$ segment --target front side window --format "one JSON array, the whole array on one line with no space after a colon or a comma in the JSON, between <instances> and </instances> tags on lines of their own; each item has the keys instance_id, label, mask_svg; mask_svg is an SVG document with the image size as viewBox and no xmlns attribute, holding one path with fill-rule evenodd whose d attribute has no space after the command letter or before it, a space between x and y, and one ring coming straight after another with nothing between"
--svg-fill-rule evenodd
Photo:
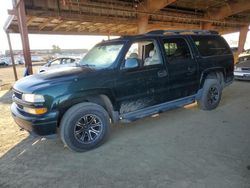
<instances>
[{"instance_id":1,"label":"front side window","mask_svg":"<svg viewBox=\"0 0 250 188\"><path fill-rule=\"evenodd\" d=\"M192 59L191 53L187 43L184 39L180 38L171 38L169 39L165 39L163 40L165 52L169 63L173 63L184 62L180 60L183 60Z\"/></svg>"},{"instance_id":2,"label":"front side window","mask_svg":"<svg viewBox=\"0 0 250 188\"><path fill-rule=\"evenodd\" d=\"M94 47L83 57L79 63L80 66L87 66L95 68L106 68L112 65L116 59L121 50L123 46L123 44L99 44Z\"/></svg>"},{"instance_id":3,"label":"front side window","mask_svg":"<svg viewBox=\"0 0 250 188\"><path fill-rule=\"evenodd\" d=\"M55 59L57 60L52 61L50 65L50 66L54 66L59 65L61 64L61 60L59 59Z\"/></svg>"},{"instance_id":4,"label":"front side window","mask_svg":"<svg viewBox=\"0 0 250 188\"><path fill-rule=\"evenodd\" d=\"M155 42L156 41L151 40L147 40L143 41L133 42L125 56L125 64L129 65L128 66L136 64L140 67L143 67L155 65L162 64L162 63L159 52L158 47Z\"/></svg>"}]
</instances>

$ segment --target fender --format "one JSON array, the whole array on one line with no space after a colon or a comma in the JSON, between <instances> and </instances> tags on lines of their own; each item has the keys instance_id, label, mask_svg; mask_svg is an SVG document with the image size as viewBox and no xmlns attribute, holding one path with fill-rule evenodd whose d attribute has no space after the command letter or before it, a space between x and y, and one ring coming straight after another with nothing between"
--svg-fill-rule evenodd
<instances>
[{"instance_id":1,"label":"fender","mask_svg":"<svg viewBox=\"0 0 250 188\"><path fill-rule=\"evenodd\" d=\"M119 118L118 111L114 111L115 104L116 104L113 96L111 91L101 88L102 89L89 90L81 91L74 94L69 94L63 95L55 99L54 100L51 109L60 109L59 114L59 122L65 112L70 108L75 105L84 102L92 102L98 104L103 107L107 111L111 118L112 122L117 122Z\"/></svg>"}]
</instances>

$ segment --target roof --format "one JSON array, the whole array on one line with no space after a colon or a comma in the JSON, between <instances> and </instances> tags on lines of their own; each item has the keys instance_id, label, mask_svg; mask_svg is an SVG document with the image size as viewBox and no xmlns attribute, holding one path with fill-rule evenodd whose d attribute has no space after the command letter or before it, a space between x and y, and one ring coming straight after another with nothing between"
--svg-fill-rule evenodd
<instances>
[{"instance_id":1,"label":"roof","mask_svg":"<svg viewBox=\"0 0 250 188\"><path fill-rule=\"evenodd\" d=\"M138 28L138 20L142 17L148 17L148 31L158 29L203 29L210 28L218 31L222 33L227 33L237 31L242 27L250 24L250 5L249 0L167 0L114 0L52 0L48 1L40 0L25 0L25 10L27 17L28 33L61 34L82 34L115 35L128 35L137 34ZM15 33L19 32L15 10L8 12L13 15L6 21L5 30L9 32Z\"/></svg>"}]
</instances>

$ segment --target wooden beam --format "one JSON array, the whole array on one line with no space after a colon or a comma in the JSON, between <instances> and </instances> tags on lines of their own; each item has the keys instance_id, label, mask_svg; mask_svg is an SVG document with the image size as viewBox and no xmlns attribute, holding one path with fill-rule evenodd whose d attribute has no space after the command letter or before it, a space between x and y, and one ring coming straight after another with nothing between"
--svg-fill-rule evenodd
<instances>
[{"instance_id":1,"label":"wooden beam","mask_svg":"<svg viewBox=\"0 0 250 188\"><path fill-rule=\"evenodd\" d=\"M61 21L57 26L52 29L53 31L57 31L61 26L65 25L65 22L63 21Z\"/></svg>"},{"instance_id":2,"label":"wooden beam","mask_svg":"<svg viewBox=\"0 0 250 188\"><path fill-rule=\"evenodd\" d=\"M165 23L167 22L159 22L155 23L149 23L147 30L147 32L154 30L158 30L171 29L199 29L199 25L193 24L184 24L171 22Z\"/></svg>"},{"instance_id":3,"label":"wooden beam","mask_svg":"<svg viewBox=\"0 0 250 188\"><path fill-rule=\"evenodd\" d=\"M54 18L48 18L47 21L46 21L39 26L39 31L40 31L48 25Z\"/></svg>"},{"instance_id":4,"label":"wooden beam","mask_svg":"<svg viewBox=\"0 0 250 188\"><path fill-rule=\"evenodd\" d=\"M240 1L236 2L234 1L230 2L230 0L225 6L221 6L220 8L213 10L208 11L207 13L209 18L216 19L216 20L220 20L232 15L249 10L250 10L250 4L249 0L242 0L244 1Z\"/></svg>"},{"instance_id":5,"label":"wooden beam","mask_svg":"<svg viewBox=\"0 0 250 188\"><path fill-rule=\"evenodd\" d=\"M35 18L35 17L32 16L28 18L27 21L26 25L28 26L32 23Z\"/></svg>"},{"instance_id":6,"label":"wooden beam","mask_svg":"<svg viewBox=\"0 0 250 188\"><path fill-rule=\"evenodd\" d=\"M76 23L69 25L66 29L67 32L72 30L77 26L81 24L82 23L77 21Z\"/></svg>"},{"instance_id":7,"label":"wooden beam","mask_svg":"<svg viewBox=\"0 0 250 188\"><path fill-rule=\"evenodd\" d=\"M144 2L140 4L138 8L139 10L152 13L153 12L159 11L159 10L164 8L170 4L176 1L177 0L145 0Z\"/></svg>"}]
</instances>

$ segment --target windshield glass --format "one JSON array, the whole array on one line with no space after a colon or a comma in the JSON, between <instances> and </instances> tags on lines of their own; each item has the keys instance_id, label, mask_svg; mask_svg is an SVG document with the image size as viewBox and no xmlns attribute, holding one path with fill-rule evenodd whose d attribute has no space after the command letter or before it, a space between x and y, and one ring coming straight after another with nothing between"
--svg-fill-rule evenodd
<instances>
[{"instance_id":1,"label":"windshield glass","mask_svg":"<svg viewBox=\"0 0 250 188\"><path fill-rule=\"evenodd\" d=\"M238 62L240 63L245 61L249 61L250 59L250 54L249 56L245 56L239 57Z\"/></svg>"},{"instance_id":2,"label":"windshield glass","mask_svg":"<svg viewBox=\"0 0 250 188\"><path fill-rule=\"evenodd\" d=\"M87 66L95 68L106 68L113 64L113 63L116 59L119 53L123 46L123 44L101 44L94 47L83 57L79 63L82 66Z\"/></svg>"}]
</instances>

